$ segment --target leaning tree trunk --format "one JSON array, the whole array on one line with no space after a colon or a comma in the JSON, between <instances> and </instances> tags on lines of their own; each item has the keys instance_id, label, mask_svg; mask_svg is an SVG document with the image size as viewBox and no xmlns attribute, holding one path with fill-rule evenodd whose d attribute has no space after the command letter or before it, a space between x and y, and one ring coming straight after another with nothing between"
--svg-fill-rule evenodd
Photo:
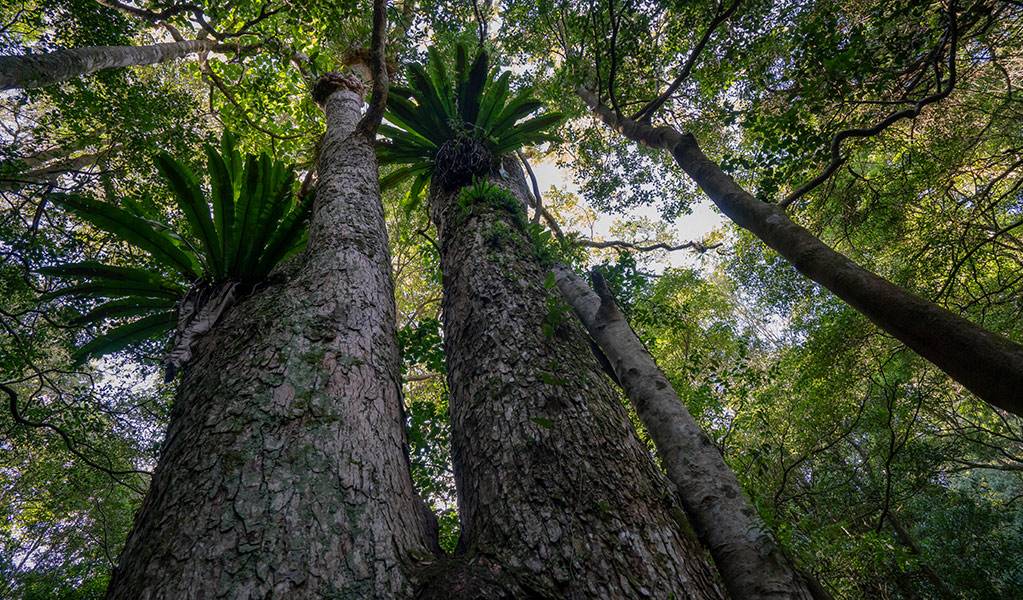
<instances>
[{"instance_id":1,"label":"leaning tree trunk","mask_svg":"<svg viewBox=\"0 0 1023 600\"><path fill-rule=\"evenodd\" d=\"M320 176L307 253L280 269L257 293L235 305L199 345L177 395L163 454L109 589L107 598L409 598L412 592L409 576L413 563L436 545L425 506L413 489L407 455L390 265L373 146L368 136L353 133L362 107L361 86L355 83L329 94L325 106L327 125L321 153Z\"/></svg>"},{"instance_id":2,"label":"leaning tree trunk","mask_svg":"<svg viewBox=\"0 0 1023 600\"><path fill-rule=\"evenodd\" d=\"M459 190L443 190L435 180L431 190L431 216L438 229L443 281L443 313L452 427L452 453L462 526L459 555L428 598L447 598L723 598L704 552L634 429L622 403L593 357L570 310L550 310L558 302L557 289L547 289L544 270L526 233L520 170L510 161L505 163L516 176L514 186L491 173L490 182L515 191L516 199L492 189L481 199L459 201Z\"/></svg>"},{"instance_id":3,"label":"leaning tree trunk","mask_svg":"<svg viewBox=\"0 0 1023 600\"><path fill-rule=\"evenodd\" d=\"M983 400L1001 409L1023 416L1023 346L973 323L930 301L892 283L857 264L828 246L810 232L792 221L780 206L759 201L740 186L702 152L692 134L684 135L669 126L658 127L617 116L590 91L579 87L578 93L604 123L631 139L653 148L669 151L677 163L734 223L752 233L790 262L799 271L832 292L888 333L928 360Z\"/></svg>"},{"instance_id":4,"label":"leaning tree trunk","mask_svg":"<svg viewBox=\"0 0 1023 600\"><path fill-rule=\"evenodd\" d=\"M0 56L0 89L25 89L49 86L74 77L104 69L161 63L194 53L237 48L223 45L212 39L199 40L189 40L143 46L106 46L64 49L46 53L11 56Z\"/></svg>"},{"instance_id":5,"label":"leaning tree trunk","mask_svg":"<svg viewBox=\"0 0 1023 600\"><path fill-rule=\"evenodd\" d=\"M618 308L599 273L594 272L595 294L584 281L564 265L555 265L554 272L559 288L603 352L654 443L669 479L676 487L680 499L701 540L707 545L731 597L744 600L793 599L808 600L813 597L807 585L795 571L743 492L738 480L710 438L690 414L665 376Z\"/></svg>"}]
</instances>

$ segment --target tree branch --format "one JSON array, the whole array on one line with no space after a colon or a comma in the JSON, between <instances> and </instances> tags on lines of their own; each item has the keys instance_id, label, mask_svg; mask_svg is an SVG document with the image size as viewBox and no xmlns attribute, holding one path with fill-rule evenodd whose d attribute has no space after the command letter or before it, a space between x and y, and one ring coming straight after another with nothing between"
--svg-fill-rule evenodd
<instances>
[{"instance_id":1,"label":"tree branch","mask_svg":"<svg viewBox=\"0 0 1023 600\"><path fill-rule=\"evenodd\" d=\"M947 97L952 91L956 83L956 55L958 40L958 34L956 10L957 0L951 0L949 10L949 71L945 87L939 89L936 93L917 101L913 107L893 113L870 128L853 128L840 131L833 137L830 149L831 162L822 173L793 191L778 204L783 210L795 201L827 180L847 160L841 156L841 144L845 139L871 137L880 133L898 121L905 119L912 119L919 115L924 107ZM936 60L934 64L937 70L939 64ZM940 72L937 76L940 86Z\"/></svg>"},{"instance_id":2,"label":"tree branch","mask_svg":"<svg viewBox=\"0 0 1023 600\"><path fill-rule=\"evenodd\" d=\"M711 22L701 38L691 51L686 60L682 69L675 79L662 94L645 105L631 117L632 121L651 120L654 113L665 104L689 76L697 60L716 29L733 15L742 0L733 0L732 5L722 12L723 4L718 5L717 13Z\"/></svg>"},{"instance_id":3,"label":"tree branch","mask_svg":"<svg viewBox=\"0 0 1023 600\"><path fill-rule=\"evenodd\" d=\"M16 423L35 429L45 428L56 432L62 439L68 451L91 467L103 472L132 490L140 494L144 494L144 490L132 484L122 480L120 476L129 475L152 475L148 471L134 470L120 471L101 466L90 459L77 449L77 445L67 432L55 425L48 423L36 423L25 418L19 413L16 391L0 382L0 389L9 396L9 410Z\"/></svg>"},{"instance_id":4,"label":"tree branch","mask_svg":"<svg viewBox=\"0 0 1023 600\"><path fill-rule=\"evenodd\" d=\"M540 218L543 212L542 202L537 179L526 158L521 150L516 150L516 154L519 160L522 164L530 180L535 203L535 210L531 222L535 224L539 223Z\"/></svg>"},{"instance_id":5,"label":"tree branch","mask_svg":"<svg viewBox=\"0 0 1023 600\"><path fill-rule=\"evenodd\" d=\"M707 251L721 247L723 243L706 244L700 241L692 241L677 245L671 245L661 242L645 245L641 245L618 240L600 241L596 241L585 239L574 240L575 244L580 246L599 249L606 248L615 248L632 250L644 252L648 251L659 250L674 251L686 249L692 249L701 254L706 253Z\"/></svg>"},{"instance_id":6,"label":"tree branch","mask_svg":"<svg viewBox=\"0 0 1023 600\"><path fill-rule=\"evenodd\" d=\"M355 129L357 133L368 136L374 136L381 122L386 107L389 85L385 53L387 40L387 29L386 0L374 0L372 39L369 53L370 65L373 78L368 110Z\"/></svg>"}]
</instances>

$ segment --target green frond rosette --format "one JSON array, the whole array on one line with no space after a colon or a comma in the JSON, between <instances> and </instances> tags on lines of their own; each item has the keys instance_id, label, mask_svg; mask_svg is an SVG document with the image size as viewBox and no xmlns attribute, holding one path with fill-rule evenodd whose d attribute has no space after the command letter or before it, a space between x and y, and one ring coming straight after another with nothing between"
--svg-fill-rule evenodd
<instances>
[{"instance_id":1,"label":"green frond rosette","mask_svg":"<svg viewBox=\"0 0 1023 600\"><path fill-rule=\"evenodd\" d=\"M188 166L163 152L153 159L185 220L186 231L180 233L107 203L76 196L50 195L52 202L72 210L84 220L144 252L161 268L159 272L90 261L39 268L38 273L66 280L70 284L43 295L42 300L69 297L104 300L74 322L79 325L116 324L104 334L79 349L75 355L79 362L161 335L178 325L177 316L181 299L196 285L215 287L230 282L250 286L265 278L278 263L305 247L307 225L314 194L310 193L298 203L293 198L295 174L288 166L265 155L242 157L236 148L236 142L229 132L225 132L219 148L205 146L209 179L209 197L205 194L203 182Z\"/></svg>"},{"instance_id":2,"label":"green frond rosette","mask_svg":"<svg viewBox=\"0 0 1023 600\"><path fill-rule=\"evenodd\" d=\"M510 100L510 72L498 73L490 68L488 55L482 51L470 62L466 48L457 46L454 75L449 76L443 59L436 50L430 48L428 68L413 64L407 70L408 88L393 86L389 92L387 122L378 131L387 139L378 143L378 160L383 165L401 165L381 179L382 190L412 179L413 183L407 203L409 207L416 205L434 174L440 151L461 139L475 140L495 160L501 155L527 145L559 138L549 132L564 118L560 113L548 113L530 118L526 117L543 107L542 103L531 97L531 89L524 90Z\"/></svg>"}]
</instances>

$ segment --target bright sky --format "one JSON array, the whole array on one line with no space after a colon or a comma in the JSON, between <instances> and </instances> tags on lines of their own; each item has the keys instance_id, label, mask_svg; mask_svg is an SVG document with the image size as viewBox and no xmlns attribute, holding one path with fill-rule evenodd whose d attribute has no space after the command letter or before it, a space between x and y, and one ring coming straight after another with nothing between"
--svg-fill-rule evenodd
<instances>
[{"instance_id":1,"label":"bright sky","mask_svg":"<svg viewBox=\"0 0 1023 600\"><path fill-rule=\"evenodd\" d=\"M709 199L705 198L692 207L692 214L680 217L675 223L674 230L678 243L702 239L724 223L724 217L718 212ZM537 178L541 195L552 186L578 195L578 187L572 180L571 173L559 168L553 161L542 161L531 165ZM681 267L697 267L701 265L697 254L688 250L670 252L666 266ZM622 215L607 215L599 213L594 229L595 236L600 239L612 239L608 231L616 219L621 219ZM655 222L661 219L655 206L644 206L633 211L627 215L633 218L646 218ZM581 197L579 202L585 202Z\"/></svg>"}]
</instances>

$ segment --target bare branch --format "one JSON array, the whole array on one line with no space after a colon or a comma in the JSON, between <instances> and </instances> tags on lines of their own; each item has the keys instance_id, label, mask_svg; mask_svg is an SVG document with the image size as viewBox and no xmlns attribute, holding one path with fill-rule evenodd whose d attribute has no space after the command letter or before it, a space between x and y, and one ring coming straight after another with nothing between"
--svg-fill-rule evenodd
<instances>
[{"instance_id":1,"label":"bare branch","mask_svg":"<svg viewBox=\"0 0 1023 600\"><path fill-rule=\"evenodd\" d=\"M664 105L689 76L704 48L717 28L731 17L739 6L741 0L733 0L731 6L723 10L724 4L719 4L716 14L701 38L690 52L682 69L665 91L656 98L645 105L630 118L635 121L644 120L650 120L655 112Z\"/></svg>"},{"instance_id":2,"label":"bare branch","mask_svg":"<svg viewBox=\"0 0 1023 600\"><path fill-rule=\"evenodd\" d=\"M658 250L674 251L686 249L692 249L697 252L703 254L710 250L722 247L721 243L708 244L698 241L692 241L677 245L672 245L662 242L645 245L636 244L618 240L600 241L596 241L585 239L578 239L573 242L579 246L599 249L606 248L613 248L640 251L643 252Z\"/></svg>"},{"instance_id":3,"label":"bare branch","mask_svg":"<svg viewBox=\"0 0 1023 600\"><path fill-rule=\"evenodd\" d=\"M223 81L210 66L206 59L202 58L199 62L199 66L202 73L207 76L210 82L226 97L228 101L238 109L246 123L258 131L275 139L280 140L289 140L302 138L308 134L308 130L293 135L283 136L272 132L259 125L248 116L248 111L235 99L233 94Z\"/></svg>"},{"instance_id":4,"label":"bare branch","mask_svg":"<svg viewBox=\"0 0 1023 600\"><path fill-rule=\"evenodd\" d=\"M537 179L525 156L520 150L516 150L516 154L519 160L522 164L530 180L535 203L534 204L535 210L531 223L538 224L543 211L542 201Z\"/></svg>"},{"instance_id":5,"label":"bare branch","mask_svg":"<svg viewBox=\"0 0 1023 600\"><path fill-rule=\"evenodd\" d=\"M370 65L373 80L368 110L357 126L356 132L368 136L374 136L380 124L386 107L389 84L385 52L387 40L387 27L386 0L374 0L372 40L369 53Z\"/></svg>"},{"instance_id":6,"label":"bare branch","mask_svg":"<svg viewBox=\"0 0 1023 600\"><path fill-rule=\"evenodd\" d=\"M120 477L127 475L152 475L148 471L134 470L119 471L102 466L91 460L77 449L77 445L67 432L55 425L48 423L37 423L24 418L19 412L16 392L5 384L0 383L0 389L9 396L9 410L16 423L35 429L44 428L56 432L62 439L67 449L74 455L91 467L103 472L132 490L140 494L144 493L143 489L125 481Z\"/></svg>"},{"instance_id":7,"label":"bare branch","mask_svg":"<svg viewBox=\"0 0 1023 600\"><path fill-rule=\"evenodd\" d=\"M869 128L853 128L840 131L833 137L830 149L831 161L822 173L792 192L778 204L783 209L828 179L846 160L841 154L841 143L848 138L863 138L875 136L902 119L912 119L919 115L924 107L947 97L956 85L956 54L958 42L958 33L956 10L956 0L951 0L949 10L949 29L948 34L949 54L948 77L944 88L940 88L939 91L916 102L913 107L896 112ZM937 70L940 64L935 60L934 66ZM940 73L935 74L940 83Z\"/></svg>"}]
</instances>

